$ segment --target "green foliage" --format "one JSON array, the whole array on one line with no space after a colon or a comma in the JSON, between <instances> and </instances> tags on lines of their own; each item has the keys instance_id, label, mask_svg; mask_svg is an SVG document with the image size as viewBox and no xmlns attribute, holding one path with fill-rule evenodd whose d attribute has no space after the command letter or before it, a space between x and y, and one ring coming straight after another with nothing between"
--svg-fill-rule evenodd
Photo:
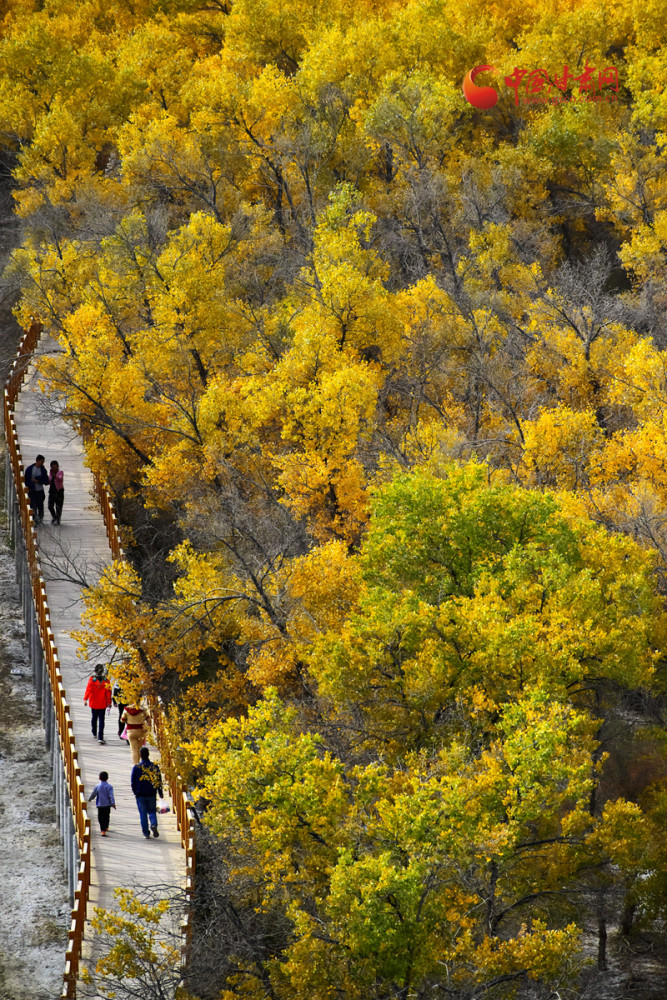
<instances>
[{"instance_id":1,"label":"green foliage","mask_svg":"<svg viewBox=\"0 0 667 1000\"><path fill-rule=\"evenodd\" d=\"M321 694L361 715L376 740L381 735L402 754L405 746L424 746L456 706L474 719L494 712L507 701L538 685L559 699L589 691L605 680L637 686L650 684L659 654L654 644L664 630L664 616L652 582L652 559L626 538L613 538L582 516L572 517L554 497L507 485L488 485L484 467L475 464L459 469L452 466L444 479L419 472L397 480L377 494L373 519L357 560L363 585L357 607L342 627L321 632L307 657Z\"/></svg>"},{"instance_id":2,"label":"green foliage","mask_svg":"<svg viewBox=\"0 0 667 1000\"><path fill-rule=\"evenodd\" d=\"M652 582L652 558L627 539L614 538L555 497L488 481L487 469L474 463L437 477L421 472L399 478L375 494L372 522L358 555L347 559L347 572L361 581L357 603L341 628L325 629L303 654L316 687L317 734L304 727L309 713L288 707L272 690L242 718L219 724L191 751L206 771L199 790L210 802L206 821L219 836L234 844L241 870L253 870L262 912L284 912L292 921L293 935L271 967L271 982L286 995L326 996L335 988L350 997L390 995L391 989L440 991L439 969L447 965L449 988L494 990L509 979L534 978L547 985L576 974L579 939L573 898L602 891L619 865L636 888L653 864L644 846L653 822L633 802L610 801L599 815L591 806L603 769L593 693L610 683L650 684L656 656L653 641L664 617ZM259 981L249 994L265 995Z\"/></svg>"}]
</instances>

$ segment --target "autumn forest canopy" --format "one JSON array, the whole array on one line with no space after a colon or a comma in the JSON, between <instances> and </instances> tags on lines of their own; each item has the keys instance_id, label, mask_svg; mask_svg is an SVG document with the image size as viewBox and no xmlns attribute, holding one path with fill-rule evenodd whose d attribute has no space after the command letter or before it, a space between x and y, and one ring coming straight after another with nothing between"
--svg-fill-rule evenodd
<instances>
[{"instance_id":1,"label":"autumn forest canopy","mask_svg":"<svg viewBox=\"0 0 667 1000\"><path fill-rule=\"evenodd\" d=\"M0 126L23 237L5 276L21 290L16 312L25 327L36 317L54 342L40 369L54 404L85 437L89 464L107 483L121 517L125 554L88 593L82 651L111 653L127 692L161 698L178 764L202 802L230 908L216 926L221 958L197 996L207 1000L366 1000L577 996L608 965L607 936L665 935L667 779L664 670L667 635L667 6L664 0L566 0L471 4L463 0L274 0L1 0ZM488 111L466 102L460 84L480 64L495 67L476 81L499 92Z\"/></svg>"}]
</instances>

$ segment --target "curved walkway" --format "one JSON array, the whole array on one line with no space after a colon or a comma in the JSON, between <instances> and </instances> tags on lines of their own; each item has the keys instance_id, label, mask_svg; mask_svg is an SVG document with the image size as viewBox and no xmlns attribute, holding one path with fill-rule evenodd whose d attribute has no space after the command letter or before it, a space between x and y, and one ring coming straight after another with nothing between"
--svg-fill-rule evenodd
<instances>
[{"instance_id":1,"label":"curved walkway","mask_svg":"<svg viewBox=\"0 0 667 1000\"><path fill-rule=\"evenodd\" d=\"M55 458L64 472L65 500L61 526L53 526L45 506L45 520L37 532L52 624L71 713L79 761L87 797L97 781L100 770L108 771L118 807L112 812L108 837L100 837L94 801L88 804L92 833L92 872L88 916L95 907L112 908L115 904L113 889L185 885L185 858L166 781L164 802L172 807L170 812L159 817L159 839L146 840L142 835L135 801L130 786L131 757L128 745L117 736L117 710L113 707L106 723L104 747L92 738L89 709L83 705L83 691L94 664L81 661L76 654L77 644L70 634L81 626L81 584L62 578L79 574L93 584L111 557L102 515L94 495L92 473L84 466L82 442L63 421L47 414L32 366L14 410L24 468L33 462L38 452L46 455L46 465ZM83 965L94 963L97 951L92 930L87 922ZM40 343L40 351L56 347L46 339ZM70 571L62 573L63 564L70 563ZM155 746L150 757L160 760Z\"/></svg>"}]
</instances>

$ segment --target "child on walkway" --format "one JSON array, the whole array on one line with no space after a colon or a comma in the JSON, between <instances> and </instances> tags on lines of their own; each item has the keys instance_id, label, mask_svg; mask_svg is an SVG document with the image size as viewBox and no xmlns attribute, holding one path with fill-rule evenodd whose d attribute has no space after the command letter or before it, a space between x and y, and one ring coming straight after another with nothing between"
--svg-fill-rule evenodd
<instances>
[{"instance_id":1,"label":"child on walkway","mask_svg":"<svg viewBox=\"0 0 667 1000\"><path fill-rule=\"evenodd\" d=\"M106 836L109 826L110 812L111 808L116 808L114 796L113 788L108 782L109 774L105 771L101 771L99 774L100 781L95 787L89 797L89 801L96 797L96 804L98 811L98 818L101 834L102 836Z\"/></svg>"}]
</instances>

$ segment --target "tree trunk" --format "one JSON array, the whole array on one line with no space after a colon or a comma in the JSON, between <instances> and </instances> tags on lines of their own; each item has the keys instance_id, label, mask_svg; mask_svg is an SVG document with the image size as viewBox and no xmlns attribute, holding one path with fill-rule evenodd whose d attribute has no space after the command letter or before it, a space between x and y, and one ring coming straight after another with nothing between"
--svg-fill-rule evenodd
<instances>
[{"instance_id":1,"label":"tree trunk","mask_svg":"<svg viewBox=\"0 0 667 1000\"><path fill-rule=\"evenodd\" d=\"M607 969L606 955L607 933L606 919L604 909L604 899L601 897L598 908L598 947L597 966L598 970L603 971Z\"/></svg>"},{"instance_id":2,"label":"tree trunk","mask_svg":"<svg viewBox=\"0 0 667 1000\"><path fill-rule=\"evenodd\" d=\"M631 932L636 910L636 903L626 901L623 912L621 923L621 932L624 936L628 936Z\"/></svg>"}]
</instances>

